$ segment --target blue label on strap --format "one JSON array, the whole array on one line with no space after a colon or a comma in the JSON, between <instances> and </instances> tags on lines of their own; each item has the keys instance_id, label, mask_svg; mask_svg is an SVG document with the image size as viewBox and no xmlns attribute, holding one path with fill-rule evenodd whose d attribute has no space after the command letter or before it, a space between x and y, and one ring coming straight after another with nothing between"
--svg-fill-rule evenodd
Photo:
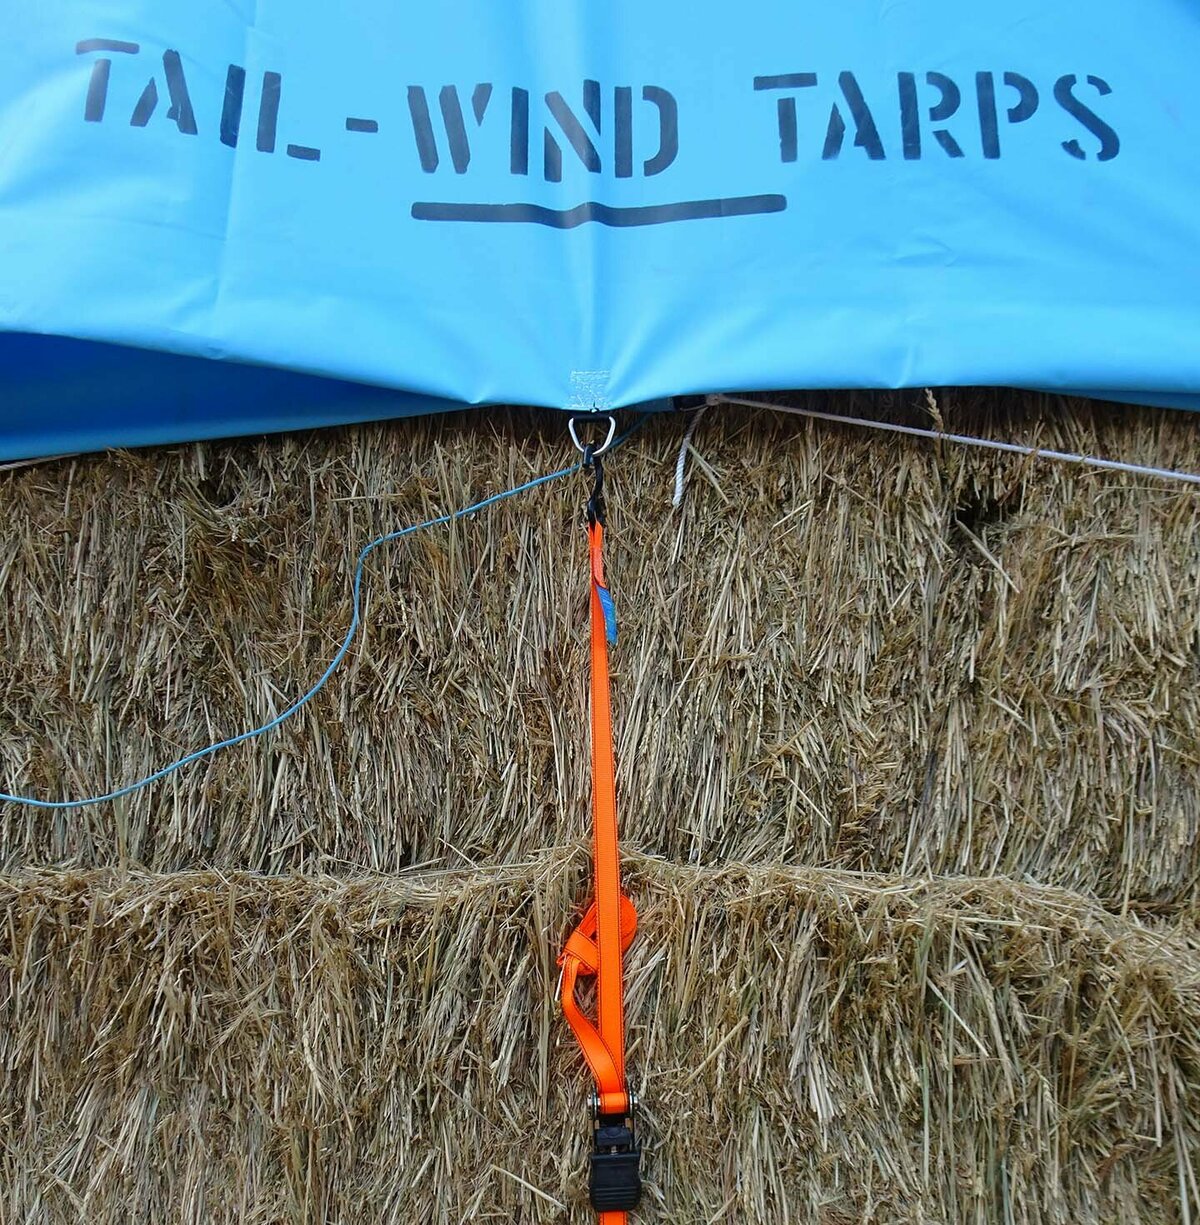
<instances>
[{"instance_id":1,"label":"blue label on strap","mask_svg":"<svg viewBox=\"0 0 1200 1225\"><path fill-rule=\"evenodd\" d=\"M610 593L606 587L596 584L596 588L601 604L604 616L607 640L610 645L616 645L618 636L615 606Z\"/></svg>"}]
</instances>

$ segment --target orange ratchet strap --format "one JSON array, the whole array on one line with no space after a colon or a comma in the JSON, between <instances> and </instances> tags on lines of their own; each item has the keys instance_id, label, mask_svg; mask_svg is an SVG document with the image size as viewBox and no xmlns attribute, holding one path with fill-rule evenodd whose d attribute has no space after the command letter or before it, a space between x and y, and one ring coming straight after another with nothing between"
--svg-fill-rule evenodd
<instances>
[{"instance_id":1,"label":"orange ratchet strap","mask_svg":"<svg viewBox=\"0 0 1200 1225\"><path fill-rule=\"evenodd\" d=\"M625 1072L622 955L635 936L637 917L633 904L621 889L607 645L616 641L615 611L604 578L602 548L605 523L601 453L604 448L582 447L585 467L593 471L594 487L587 506L590 567L591 685L591 736L594 820L594 899L561 954L561 1005L594 1077L596 1090L592 1098L592 1141L590 1195L601 1225L627 1225L627 1212L636 1207L641 1197L640 1154L634 1123L636 1096L629 1090ZM584 1014L574 997L578 979L589 976L596 978L597 1024Z\"/></svg>"}]
</instances>

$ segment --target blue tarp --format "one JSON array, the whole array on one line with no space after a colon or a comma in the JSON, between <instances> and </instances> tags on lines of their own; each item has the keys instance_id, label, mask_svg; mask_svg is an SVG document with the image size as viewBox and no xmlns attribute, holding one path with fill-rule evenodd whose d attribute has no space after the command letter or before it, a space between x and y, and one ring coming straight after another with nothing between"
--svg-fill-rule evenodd
<instances>
[{"instance_id":1,"label":"blue tarp","mask_svg":"<svg viewBox=\"0 0 1200 1225\"><path fill-rule=\"evenodd\" d=\"M1007 384L1184 404L1200 389L1200 8L1180 1L848 0L821 6L782 0L500 4L471 0L416 6L365 0L344 7L299 0L41 0L9 6L0 56L0 333L0 457L352 420L492 401L608 409L675 394L749 388Z\"/></svg>"}]
</instances>

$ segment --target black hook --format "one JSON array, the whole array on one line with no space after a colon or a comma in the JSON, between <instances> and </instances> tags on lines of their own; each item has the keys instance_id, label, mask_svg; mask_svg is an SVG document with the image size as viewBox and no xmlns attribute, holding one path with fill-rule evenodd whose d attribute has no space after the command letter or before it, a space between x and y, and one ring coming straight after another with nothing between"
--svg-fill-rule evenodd
<instances>
[{"instance_id":1,"label":"black hook","mask_svg":"<svg viewBox=\"0 0 1200 1225\"><path fill-rule=\"evenodd\" d=\"M591 469L593 476L593 488L586 505L587 518L590 525L606 526L604 495L604 480L603 463L593 444L588 443L583 450L583 467L585 471Z\"/></svg>"}]
</instances>

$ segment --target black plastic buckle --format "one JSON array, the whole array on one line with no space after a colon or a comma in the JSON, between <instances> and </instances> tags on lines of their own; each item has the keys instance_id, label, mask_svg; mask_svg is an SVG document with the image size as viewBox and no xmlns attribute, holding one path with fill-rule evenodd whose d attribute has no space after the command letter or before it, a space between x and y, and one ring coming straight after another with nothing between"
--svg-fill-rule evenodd
<instances>
[{"instance_id":1,"label":"black plastic buckle","mask_svg":"<svg viewBox=\"0 0 1200 1225\"><path fill-rule=\"evenodd\" d=\"M634 1115L637 1102L636 1095L630 1091L628 1109L624 1114L610 1115L600 1113L598 1098L593 1094L591 1102L592 1108L593 1143L589 1189L592 1206L599 1212L634 1210L640 1202L642 1187L640 1176L641 1148L636 1139Z\"/></svg>"}]
</instances>

